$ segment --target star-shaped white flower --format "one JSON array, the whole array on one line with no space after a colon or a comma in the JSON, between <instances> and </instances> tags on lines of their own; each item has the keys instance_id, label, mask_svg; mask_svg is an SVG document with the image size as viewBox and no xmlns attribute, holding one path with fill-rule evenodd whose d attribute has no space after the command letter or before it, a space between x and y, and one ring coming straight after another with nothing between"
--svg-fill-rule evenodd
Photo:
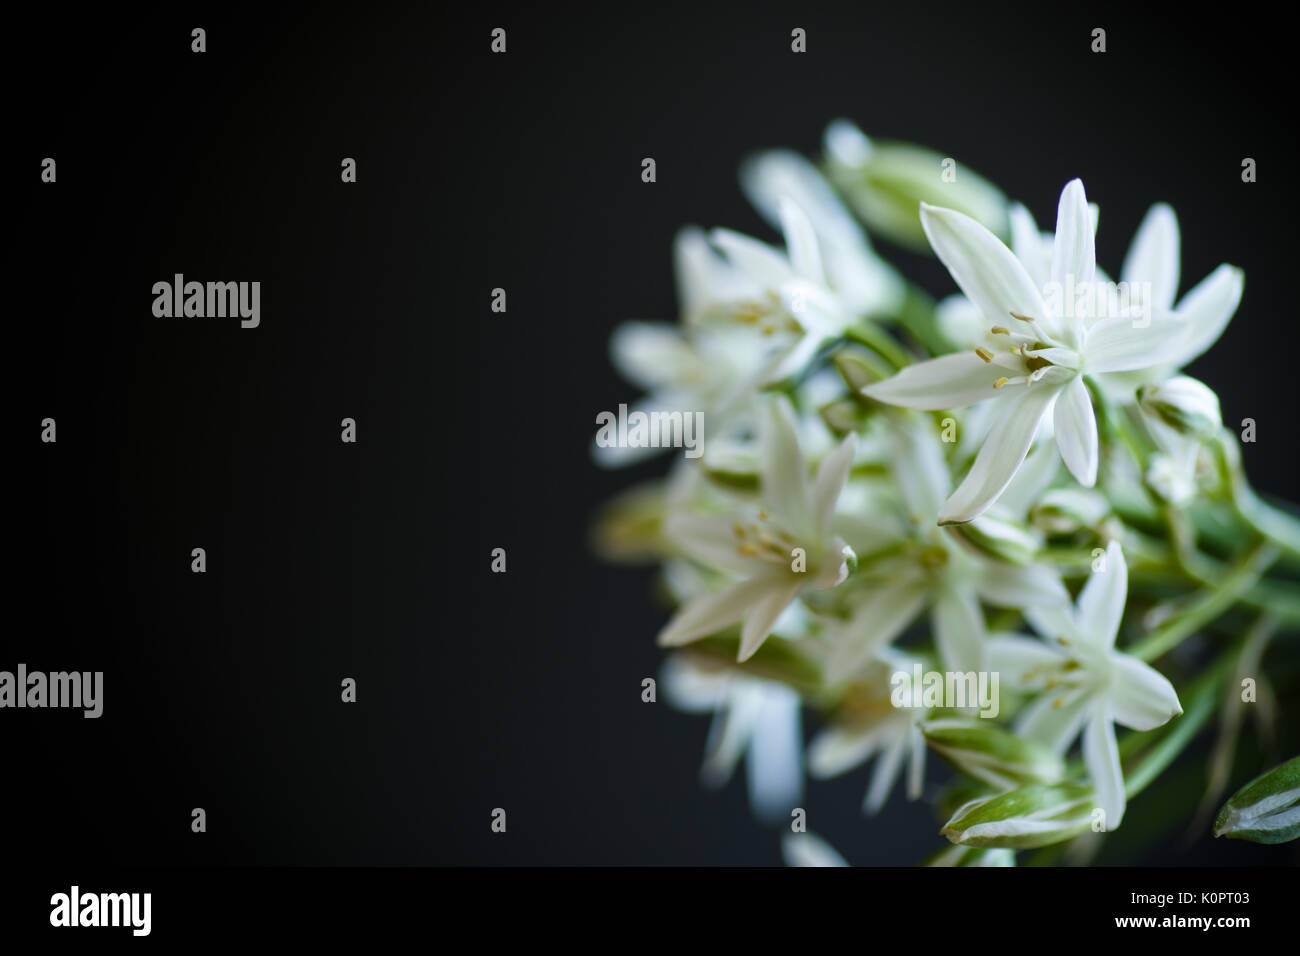
<instances>
[{"instance_id":1,"label":"star-shaped white flower","mask_svg":"<svg viewBox=\"0 0 1300 956\"><path fill-rule=\"evenodd\" d=\"M852 677L871 657L901 634L929 606L932 633L944 668L960 672L985 670L985 623L979 602L1019 609L1032 604L1067 605L1070 598L1058 576L1048 565L1030 560L1039 542L1023 527L1028 510L1060 468L1053 449L1037 448L993 513L981 517L962 530L968 539L982 539L985 548L996 549L1000 540L1024 555L1020 563L996 559L946 530L924 523L922 516L933 515L951 489L951 477L938 436L924 419L897 423L890 429L897 486L909 513L907 523L893 542L901 553L874 569L864 596L838 634L825 666L824 678L832 684ZM882 550L886 543L882 541L872 550Z\"/></svg>"},{"instance_id":2,"label":"star-shaped white flower","mask_svg":"<svg viewBox=\"0 0 1300 956\"><path fill-rule=\"evenodd\" d=\"M679 609L658 636L660 645L682 646L743 620L738 660L745 661L757 651L778 619L804 589L829 589L844 581L855 554L843 539L829 531L835 506L849 474L856 447L855 436L849 435L823 460L813 481L800 446L794 416L788 400L780 395L767 403L760 443L760 507L721 514L674 514L665 523L665 534L695 560L744 578L719 591L698 596Z\"/></svg>"},{"instance_id":3,"label":"star-shaped white flower","mask_svg":"<svg viewBox=\"0 0 1300 956\"><path fill-rule=\"evenodd\" d=\"M1018 636L1003 636L989 640L990 667L1001 674L1003 686L1043 693L1022 712L1015 727L1019 732L1064 754L1082 727L1084 760L1105 817L1106 829L1114 830L1122 819L1127 801L1114 730L1115 722L1140 732L1155 729L1183 712L1176 693L1169 680L1146 664L1113 648L1127 597L1127 568L1120 544L1109 543L1102 568L1092 573L1074 608L1025 608L1025 616L1044 639L1040 641Z\"/></svg>"},{"instance_id":4,"label":"star-shaped white flower","mask_svg":"<svg viewBox=\"0 0 1300 956\"><path fill-rule=\"evenodd\" d=\"M1075 179L1061 193L1048 282L1041 288L1028 268L990 231L962 213L922 204L921 221L932 246L965 294L991 323L992 340L1003 344L999 350L983 346L909 366L888 380L862 388L864 394L890 404L931 410L961 407L988 400L999 403L998 416L965 479L939 510L939 524L966 523L985 511L1007 487L1025 457L1042 420L1052 412L1056 442L1066 466L1083 486L1095 484L1098 464L1098 431L1084 376L1181 365L1209 345L1204 324L1215 317L1214 310L1202 309L1181 317L1171 314L1108 314L1112 299L1098 286L1092 217L1081 181Z\"/></svg>"}]
</instances>

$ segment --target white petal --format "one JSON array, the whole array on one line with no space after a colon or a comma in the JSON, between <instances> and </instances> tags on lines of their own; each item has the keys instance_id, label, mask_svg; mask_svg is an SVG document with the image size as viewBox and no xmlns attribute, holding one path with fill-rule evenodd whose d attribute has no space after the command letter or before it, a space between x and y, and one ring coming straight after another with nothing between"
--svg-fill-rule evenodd
<instances>
[{"instance_id":1,"label":"white petal","mask_svg":"<svg viewBox=\"0 0 1300 956\"><path fill-rule=\"evenodd\" d=\"M869 788L864 803L864 810L870 814L875 814L883 807L898 776L908 749L908 740L904 737L892 740L881 756L877 759Z\"/></svg>"},{"instance_id":2,"label":"white petal","mask_svg":"<svg viewBox=\"0 0 1300 956\"><path fill-rule=\"evenodd\" d=\"M721 591L708 593L695 598L679 609L658 636L660 646L679 646L717 632L740 620L767 595L772 592L776 582L762 576L733 584Z\"/></svg>"},{"instance_id":3,"label":"white petal","mask_svg":"<svg viewBox=\"0 0 1300 956\"><path fill-rule=\"evenodd\" d=\"M788 530L797 535L807 534L811 529L811 516L807 469L800 446L793 411L788 399L783 396L778 396L769 401L761 435L760 463L761 491L766 504L780 517L793 524Z\"/></svg>"},{"instance_id":4,"label":"white petal","mask_svg":"<svg viewBox=\"0 0 1300 956\"><path fill-rule=\"evenodd\" d=\"M997 507L999 513L1009 518L1023 521L1032 507L1038 503L1039 498L1056 477L1061 460L1060 454L1053 441L1040 438L998 500Z\"/></svg>"},{"instance_id":5,"label":"white petal","mask_svg":"<svg viewBox=\"0 0 1300 956\"><path fill-rule=\"evenodd\" d=\"M691 348L682 335L679 327L667 323L636 321L621 323L615 330L610 341L611 358L620 373L629 381L648 390L657 389L670 382L683 367L694 364L695 359Z\"/></svg>"},{"instance_id":6,"label":"white petal","mask_svg":"<svg viewBox=\"0 0 1300 956\"><path fill-rule=\"evenodd\" d=\"M1046 317L1046 310L1039 287L1014 254L988 229L962 213L920 203L922 226L934 250L967 297L981 309L991 323L1003 325L1011 312L1036 318Z\"/></svg>"},{"instance_id":7,"label":"white petal","mask_svg":"<svg viewBox=\"0 0 1300 956\"><path fill-rule=\"evenodd\" d=\"M949 342L963 348L972 348L984 341L990 333L990 323L986 320L982 311L964 295L954 294L940 301L935 308L935 319L940 329Z\"/></svg>"},{"instance_id":8,"label":"white petal","mask_svg":"<svg viewBox=\"0 0 1300 956\"><path fill-rule=\"evenodd\" d=\"M667 539L681 548L689 556L707 565L747 577L753 576L769 569L768 565L760 559L739 554L735 529L736 519L732 516L673 513L664 521L664 534Z\"/></svg>"},{"instance_id":9,"label":"white petal","mask_svg":"<svg viewBox=\"0 0 1300 956\"><path fill-rule=\"evenodd\" d=\"M673 707L688 713L703 713L715 711L726 702L734 680L730 673L713 672L692 666L683 660L680 654L674 654L666 660L661 673L660 684L668 701Z\"/></svg>"},{"instance_id":10,"label":"white petal","mask_svg":"<svg viewBox=\"0 0 1300 956\"><path fill-rule=\"evenodd\" d=\"M762 596L746 617L743 625L738 659L739 663L747 660L757 651L770 633L777 620L797 596L803 584L797 581L791 584L778 585Z\"/></svg>"},{"instance_id":11,"label":"white petal","mask_svg":"<svg viewBox=\"0 0 1300 956\"><path fill-rule=\"evenodd\" d=\"M716 713L710 727L704 762L701 769L701 778L704 785L711 788L722 787L730 779L739 760L747 747L762 704L762 693L758 684L748 681L734 685L725 707Z\"/></svg>"},{"instance_id":12,"label":"white petal","mask_svg":"<svg viewBox=\"0 0 1300 956\"><path fill-rule=\"evenodd\" d=\"M1115 653L1110 656L1112 674L1109 696L1111 707L1116 721L1134 730L1145 731L1161 726L1183 712L1175 690L1167 678L1143 662L1124 654Z\"/></svg>"},{"instance_id":13,"label":"white petal","mask_svg":"<svg viewBox=\"0 0 1300 956\"><path fill-rule=\"evenodd\" d=\"M929 422L910 420L906 422L896 422L890 430L890 441L893 449L899 489L908 508L917 519L929 523L934 519L943 501L952 490L952 480L942 453L940 443Z\"/></svg>"},{"instance_id":14,"label":"white petal","mask_svg":"<svg viewBox=\"0 0 1300 956\"><path fill-rule=\"evenodd\" d=\"M790 197L781 197L778 207L789 257L795 272L805 280L820 285L825 285L825 273L814 228L807 214Z\"/></svg>"},{"instance_id":15,"label":"white petal","mask_svg":"<svg viewBox=\"0 0 1300 956\"><path fill-rule=\"evenodd\" d=\"M803 792L803 773L800 698L793 690L780 684L766 683L761 685L762 701L752 732L746 764L750 802L756 816L763 821L788 820L792 809L800 804Z\"/></svg>"},{"instance_id":16,"label":"white petal","mask_svg":"<svg viewBox=\"0 0 1300 956\"><path fill-rule=\"evenodd\" d=\"M1069 601L1069 595L1056 571L1044 564L1032 564L1023 567L983 561L976 587L980 595L986 602L999 607L1020 609L1032 606L1067 606Z\"/></svg>"},{"instance_id":17,"label":"white petal","mask_svg":"<svg viewBox=\"0 0 1300 956\"><path fill-rule=\"evenodd\" d=\"M918 800L922 793L926 756L927 750L924 736L918 725L914 723L909 730L909 739L910 749L906 795L909 800Z\"/></svg>"},{"instance_id":18,"label":"white petal","mask_svg":"<svg viewBox=\"0 0 1300 956\"><path fill-rule=\"evenodd\" d=\"M1065 386L1055 406L1054 419L1055 435L1062 459L1076 479L1085 487L1092 487L1096 481L1098 465L1098 432L1090 395L1081 376L1077 376Z\"/></svg>"},{"instance_id":19,"label":"white petal","mask_svg":"<svg viewBox=\"0 0 1300 956\"><path fill-rule=\"evenodd\" d=\"M1092 373L1121 372L1153 368L1176 362L1186 351L1185 343L1190 332L1184 320L1171 316L1156 316L1146 320L1123 316L1115 316L1100 321L1090 329L1085 350L1087 372Z\"/></svg>"},{"instance_id":20,"label":"white petal","mask_svg":"<svg viewBox=\"0 0 1300 956\"><path fill-rule=\"evenodd\" d=\"M1076 642L1080 640L1080 633L1075 621L1074 609L1067 603L1061 604L1048 604L1027 606L1023 608L1023 615L1037 634L1050 641L1056 641L1063 636L1067 641Z\"/></svg>"},{"instance_id":21,"label":"white petal","mask_svg":"<svg viewBox=\"0 0 1300 956\"><path fill-rule=\"evenodd\" d=\"M1011 234L1011 248L1030 276L1037 288L1044 289L1050 278L1050 255L1044 255L1047 248L1042 235L1030 212L1021 204L1013 203L1008 211Z\"/></svg>"},{"instance_id":22,"label":"white petal","mask_svg":"<svg viewBox=\"0 0 1300 956\"><path fill-rule=\"evenodd\" d=\"M782 854L787 865L793 867L845 867L849 866L845 859L825 841L810 832L795 833L791 832L782 836Z\"/></svg>"},{"instance_id":23,"label":"white petal","mask_svg":"<svg viewBox=\"0 0 1300 956\"><path fill-rule=\"evenodd\" d=\"M934 608L932 618L935 640L943 666L950 672L985 671L985 624L981 610L972 592L949 590L939 596Z\"/></svg>"},{"instance_id":24,"label":"white petal","mask_svg":"<svg viewBox=\"0 0 1300 956\"><path fill-rule=\"evenodd\" d=\"M1078 288L1094 280L1096 268L1093 223L1082 182L1075 178L1064 187L1059 201L1052 261L1051 278L1058 288ZM1069 296L1064 300L1069 303Z\"/></svg>"},{"instance_id":25,"label":"white petal","mask_svg":"<svg viewBox=\"0 0 1300 956\"><path fill-rule=\"evenodd\" d=\"M726 229L714 229L710 236L713 243L727 256L729 261L746 275L752 282L765 289L776 290L782 283L796 277L788 259L773 247L745 235Z\"/></svg>"},{"instance_id":26,"label":"white petal","mask_svg":"<svg viewBox=\"0 0 1300 956\"><path fill-rule=\"evenodd\" d=\"M883 720L865 729L847 729L834 726L820 732L810 743L808 755L808 769L811 776L817 779L827 779L848 771L869 759L890 738L891 721Z\"/></svg>"},{"instance_id":27,"label":"white petal","mask_svg":"<svg viewBox=\"0 0 1300 956\"><path fill-rule=\"evenodd\" d=\"M1057 754L1065 754L1089 714L1090 697L1086 691L1075 690L1063 693L1047 692L1035 700L1020 713L1015 724L1016 732L1051 749Z\"/></svg>"},{"instance_id":28,"label":"white petal","mask_svg":"<svg viewBox=\"0 0 1300 956\"><path fill-rule=\"evenodd\" d=\"M944 505L939 514L939 524L969 522L989 507L1009 484L1023 461L1041 420L1057 397L1061 388L1044 380L1029 386L1009 386L1019 391L1005 399L1006 409L992 429L965 479Z\"/></svg>"},{"instance_id":29,"label":"white petal","mask_svg":"<svg viewBox=\"0 0 1300 956\"><path fill-rule=\"evenodd\" d=\"M879 648L891 642L916 618L928 596L928 585L919 579L892 582L873 590L856 610L838 638L825 667L825 681L835 683L855 675L859 668L869 660Z\"/></svg>"},{"instance_id":30,"label":"white petal","mask_svg":"<svg viewBox=\"0 0 1300 956\"><path fill-rule=\"evenodd\" d=\"M1094 703L1084 730L1083 754L1099 805L1105 813L1105 829L1110 832L1118 827L1124 814L1126 803L1123 775L1119 759L1113 724L1104 700L1099 700Z\"/></svg>"},{"instance_id":31,"label":"white petal","mask_svg":"<svg viewBox=\"0 0 1300 956\"><path fill-rule=\"evenodd\" d=\"M1078 600L1076 622L1080 636L1094 646L1109 649L1113 647L1125 606L1127 591L1127 566L1120 544L1113 540L1107 546L1102 570L1092 570Z\"/></svg>"},{"instance_id":32,"label":"white petal","mask_svg":"<svg viewBox=\"0 0 1300 956\"><path fill-rule=\"evenodd\" d=\"M1240 269L1226 265L1221 265L1179 301L1175 314L1187 325L1187 337L1181 350L1171 361L1176 367L1188 364L1216 343L1238 307L1244 286L1244 275Z\"/></svg>"},{"instance_id":33,"label":"white petal","mask_svg":"<svg viewBox=\"0 0 1300 956\"><path fill-rule=\"evenodd\" d=\"M1168 204L1158 203L1151 207L1144 218L1129 248L1121 273L1122 280L1130 285L1150 283L1150 296L1144 300L1159 312L1169 311L1173 307L1180 275L1180 253L1178 224L1173 210Z\"/></svg>"},{"instance_id":34,"label":"white petal","mask_svg":"<svg viewBox=\"0 0 1300 956\"><path fill-rule=\"evenodd\" d=\"M1041 690L1045 688L1050 675L1061 668L1063 657L1057 650L1041 640L1015 635L1002 635L988 639L987 648L989 670L1000 674L1000 681L1015 690Z\"/></svg>"},{"instance_id":35,"label":"white petal","mask_svg":"<svg viewBox=\"0 0 1300 956\"><path fill-rule=\"evenodd\" d=\"M819 533L824 534L830 524L836 504L849 474L856 451L856 436L850 433L834 451L823 460L817 472L811 495L814 520Z\"/></svg>"},{"instance_id":36,"label":"white petal","mask_svg":"<svg viewBox=\"0 0 1300 956\"><path fill-rule=\"evenodd\" d=\"M973 351L950 354L908 366L887 380L861 388L862 394L885 403L912 408L930 410L957 408L996 397L1000 394L993 386L994 382L1007 374L999 364L986 362Z\"/></svg>"}]
</instances>

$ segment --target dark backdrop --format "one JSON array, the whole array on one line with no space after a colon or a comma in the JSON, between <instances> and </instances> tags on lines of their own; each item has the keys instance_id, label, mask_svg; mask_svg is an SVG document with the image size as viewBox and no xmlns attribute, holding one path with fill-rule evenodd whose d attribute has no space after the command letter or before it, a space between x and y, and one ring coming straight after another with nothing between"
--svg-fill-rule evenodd
<instances>
[{"instance_id":1,"label":"dark backdrop","mask_svg":"<svg viewBox=\"0 0 1300 956\"><path fill-rule=\"evenodd\" d=\"M991 12L926 4L630 5L583 13L503 3L405 10L367 5L233 16L216 4L72 16L62 9L12 11L8 182L18 201L11 257L8 371L11 593L0 666L105 671L105 717L13 710L0 715L7 858L132 863L779 863L777 835L751 822L740 778L719 795L696 784L708 721L640 702L640 681L660 664L651 571L606 568L587 552L587 523L597 502L664 465L603 474L586 457L596 412L636 396L608 367L607 338L618 320L675 315L669 242L686 222L769 235L736 187L736 164L755 147L814 149L828 120L846 115L872 134L929 144L989 177L1049 224L1061 184L1078 174L1102 209L1098 260L1115 270L1148 204L1171 201L1184 233L1183 290L1224 260L1246 269L1246 298L1218 349L1191 369L1219 390L1226 420L1257 419L1260 439L1244 451L1260 488L1295 498L1293 304L1296 204L1289 34L1265 16L1168 19L1144 12ZM810 820L856 863L910 863L941 844L928 809L894 800L879 824L859 817L865 771L808 793ZM234 320L153 318L151 286L178 271L194 279L262 281L262 327L243 331ZM1278 857L1205 839L1189 850L1170 837L1145 862L1238 862ZM942 295L952 287L935 262L885 248L910 276ZM508 574L489 574L489 551L508 548ZM509 53L489 54L489 31L508 29ZM38 422L57 418L58 444L38 443ZM58 159L57 185L38 182L42 157ZM339 183L342 157L358 159L358 184ZM792 27L808 30L808 54L788 52ZM1092 27L1108 29L1108 53L1088 52ZM1258 159L1259 183L1240 183L1242 157ZM343 416L358 420L358 444L338 441ZM190 833L190 808L207 809L208 833ZM191 548L207 548L207 574L189 572ZM358 680L358 704L339 702L342 678ZM508 834L489 832L492 808L508 810ZM189 52L192 27L207 29L208 53ZM640 182L643 156L657 159L658 183ZM496 286L509 293L505 316L488 310Z\"/></svg>"}]
</instances>

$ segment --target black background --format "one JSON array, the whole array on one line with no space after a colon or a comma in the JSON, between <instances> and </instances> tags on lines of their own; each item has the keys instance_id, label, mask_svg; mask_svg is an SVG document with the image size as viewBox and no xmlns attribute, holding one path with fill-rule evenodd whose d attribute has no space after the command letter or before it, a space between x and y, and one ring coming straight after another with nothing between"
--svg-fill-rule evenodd
<instances>
[{"instance_id":1,"label":"black background","mask_svg":"<svg viewBox=\"0 0 1300 956\"><path fill-rule=\"evenodd\" d=\"M1224 260L1246 270L1244 303L1217 349L1190 369L1220 393L1226 422L1255 417L1260 439L1243 453L1259 488L1294 499L1295 132L1288 32L1262 15L1169 20L1152 13L947 10L933 4L630 5L586 12L499 3L410 9L369 5L239 15L187 4L72 17L59 8L11 13L7 180L18 201L9 282L10 507L17 518L1 668L104 670L105 717L11 709L0 716L7 853L21 860L124 864L778 864L778 836L750 820L740 777L719 795L697 786L707 721L640 702L640 679L659 673L654 637L667 613L652 600L652 571L605 567L588 553L587 528L596 503L665 466L601 473L586 456L596 412L637 396L608 366L607 337L619 320L675 315L669 244L682 224L724 225L771 239L736 187L737 163L756 147L816 149L827 121L846 115L871 134L928 144L990 178L1049 225L1061 185L1079 175L1102 210L1097 260L1114 274L1149 203L1172 202L1184 237L1182 292ZM879 823L858 814L867 775L810 789L809 822L857 864L909 864L942 845L930 809L895 798ZM150 287L178 272L199 280L262 281L262 327L244 331L234 319L155 319ZM1278 862L1284 851L1202 839L1187 848L1176 826L1136 862ZM953 290L937 262L878 245L938 296ZM1156 790L1130 808L1130 822L1160 814ZM508 548L508 574L488 573L491 548ZM510 52L492 56L488 33L506 27ZM338 441L343 416L358 420L358 445ZM38 422L57 418L58 444L40 444ZM343 156L357 158L358 184L338 181ZM1108 29L1108 53L1089 52L1092 27ZM207 548L208 573L189 572L191 548ZM190 833L190 808L207 809L208 833ZM57 158L58 184L38 181L44 156ZM342 678L358 680L358 704L339 702ZM508 810L508 834L489 832L492 808ZM808 54L789 52L793 27L808 30ZM208 53L190 53L192 27L207 29ZM1259 161L1259 182L1240 182L1244 156ZM658 183L640 181L642 157L657 159ZM508 291L506 315L488 310L496 286Z\"/></svg>"}]
</instances>

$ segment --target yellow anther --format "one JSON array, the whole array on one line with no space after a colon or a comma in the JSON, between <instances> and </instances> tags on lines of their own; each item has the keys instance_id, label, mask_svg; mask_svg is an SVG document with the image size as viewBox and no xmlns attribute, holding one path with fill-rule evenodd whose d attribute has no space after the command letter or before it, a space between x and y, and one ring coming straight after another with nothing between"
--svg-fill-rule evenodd
<instances>
[{"instance_id":1,"label":"yellow anther","mask_svg":"<svg viewBox=\"0 0 1300 956\"><path fill-rule=\"evenodd\" d=\"M743 539L747 536L747 532L743 525L738 522L733 524L733 530L737 537Z\"/></svg>"},{"instance_id":2,"label":"yellow anther","mask_svg":"<svg viewBox=\"0 0 1300 956\"><path fill-rule=\"evenodd\" d=\"M985 363L989 363L993 357L993 353L982 347L976 347L975 352Z\"/></svg>"},{"instance_id":3,"label":"yellow anther","mask_svg":"<svg viewBox=\"0 0 1300 956\"><path fill-rule=\"evenodd\" d=\"M1014 312L1008 313L1014 318L1028 323L1032 323L1035 321L1033 319L1027 316Z\"/></svg>"},{"instance_id":4,"label":"yellow anther","mask_svg":"<svg viewBox=\"0 0 1300 956\"><path fill-rule=\"evenodd\" d=\"M996 389L999 389L1008 383L1009 379L1006 377L1001 377L994 382L992 386Z\"/></svg>"},{"instance_id":5,"label":"yellow anther","mask_svg":"<svg viewBox=\"0 0 1300 956\"><path fill-rule=\"evenodd\" d=\"M737 553L744 557L756 557L759 553L757 548L753 544L747 543L737 546Z\"/></svg>"},{"instance_id":6,"label":"yellow anther","mask_svg":"<svg viewBox=\"0 0 1300 956\"><path fill-rule=\"evenodd\" d=\"M993 326L991 330L993 334L1009 335L1010 333L1009 329L999 326Z\"/></svg>"}]
</instances>

